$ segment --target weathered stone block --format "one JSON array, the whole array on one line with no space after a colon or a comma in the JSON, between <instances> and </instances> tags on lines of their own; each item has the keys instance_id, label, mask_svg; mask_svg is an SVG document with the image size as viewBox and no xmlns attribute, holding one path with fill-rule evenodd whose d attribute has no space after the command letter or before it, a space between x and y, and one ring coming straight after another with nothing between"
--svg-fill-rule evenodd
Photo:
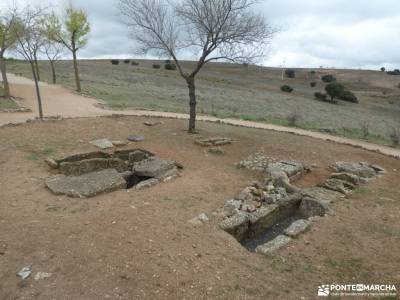
<instances>
[{"instance_id":1,"label":"weathered stone block","mask_svg":"<svg viewBox=\"0 0 400 300\"><path fill-rule=\"evenodd\" d=\"M323 216L327 213L330 212L329 204L326 202L307 197L306 197L302 199L299 209L299 213L303 216L309 218L307 217L318 216Z\"/></svg>"},{"instance_id":2,"label":"weathered stone block","mask_svg":"<svg viewBox=\"0 0 400 300\"><path fill-rule=\"evenodd\" d=\"M172 161L157 159L147 159L149 160L142 161L138 163L134 164L133 169L132 169L135 174L139 176L142 176L156 178L160 178L168 172L175 168L175 163Z\"/></svg>"},{"instance_id":3,"label":"weathered stone block","mask_svg":"<svg viewBox=\"0 0 400 300\"><path fill-rule=\"evenodd\" d=\"M262 245L258 246L255 250L258 254L259 253L267 255L271 254L277 250L285 246L292 240L290 237L283 235L278 235L276 238Z\"/></svg>"},{"instance_id":4,"label":"weathered stone block","mask_svg":"<svg viewBox=\"0 0 400 300\"><path fill-rule=\"evenodd\" d=\"M111 156L109 153L101 151L96 151L92 152L84 153L79 153L62 158L55 159L57 160L55 161L59 164L63 162L74 162L86 159L101 158L111 158Z\"/></svg>"},{"instance_id":5,"label":"weathered stone block","mask_svg":"<svg viewBox=\"0 0 400 300\"><path fill-rule=\"evenodd\" d=\"M140 150L135 150L131 152L130 152L128 156L129 162L131 164L142 161L148 158L149 156L147 152Z\"/></svg>"},{"instance_id":6,"label":"weathered stone block","mask_svg":"<svg viewBox=\"0 0 400 300\"><path fill-rule=\"evenodd\" d=\"M48 178L45 183L48 188L55 194L64 194L71 197L80 198L91 197L101 193L115 191L113 190L121 189L126 187L126 182L122 176L114 169L107 169L98 172L94 172L78 176L72 176L58 175Z\"/></svg>"},{"instance_id":7,"label":"weathered stone block","mask_svg":"<svg viewBox=\"0 0 400 300\"><path fill-rule=\"evenodd\" d=\"M311 223L309 220L301 219L294 221L289 227L285 229L284 233L288 236L292 237L296 237L308 229Z\"/></svg>"},{"instance_id":8,"label":"weathered stone block","mask_svg":"<svg viewBox=\"0 0 400 300\"><path fill-rule=\"evenodd\" d=\"M111 141L110 141L107 139L100 139L96 140L90 141L90 145L91 144L97 147L102 149L113 148L114 146Z\"/></svg>"},{"instance_id":9,"label":"weathered stone block","mask_svg":"<svg viewBox=\"0 0 400 300\"><path fill-rule=\"evenodd\" d=\"M248 230L249 224L249 218L248 214L241 212L240 212L224 220L219 223L219 227L223 230L229 233L234 236L237 240L242 240L246 235Z\"/></svg>"},{"instance_id":10,"label":"weathered stone block","mask_svg":"<svg viewBox=\"0 0 400 300\"><path fill-rule=\"evenodd\" d=\"M347 162L340 161L335 163L330 166L337 172L341 172L353 174L364 178L371 178L375 176L376 174L375 170L371 167L364 163L361 163Z\"/></svg>"}]
</instances>

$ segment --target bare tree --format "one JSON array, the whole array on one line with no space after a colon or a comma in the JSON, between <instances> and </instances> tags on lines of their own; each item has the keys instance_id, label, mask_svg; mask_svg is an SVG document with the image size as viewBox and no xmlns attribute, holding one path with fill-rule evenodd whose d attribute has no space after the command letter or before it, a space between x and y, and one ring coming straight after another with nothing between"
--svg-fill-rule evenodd
<instances>
[{"instance_id":1,"label":"bare tree","mask_svg":"<svg viewBox=\"0 0 400 300\"><path fill-rule=\"evenodd\" d=\"M55 68L56 62L60 60L65 52L65 48L62 44L51 42L53 41L46 41L42 47L42 51L46 56L50 63L51 68L52 72L52 83L55 84L57 83L56 69Z\"/></svg>"},{"instance_id":2,"label":"bare tree","mask_svg":"<svg viewBox=\"0 0 400 300\"><path fill-rule=\"evenodd\" d=\"M189 133L195 133L196 109L196 99L195 78L204 65L211 61L222 60L235 62L250 63L264 56L274 31L267 23L263 16L255 13L252 9L257 0L177 0L173 2L166 0L118 0L117 5L127 24L132 30L132 35L139 45L140 52L145 53L152 52L157 55L174 59L180 74L186 82L189 90L189 102L190 108ZM183 49L193 51L198 57L195 67L191 70L185 70L177 55Z\"/></svg>"},{"instance_id":3,"label":"bare tree","mask_svg":"<svg viewBox=\"0 0 400 300\"><path fill-rule=\"evenodd\" d=\"M41 9L34 9L27 7L23 12L19 13L16 23L14 27L14 33L17 41L16 50L18 53L28 61L31 67L32 73L34 79L38 103L39 113L39 118L43 120L43 114L42 103L38 79L37 69L35 63L39 49L43 45L44 41L43 32L41 29L41 17L43 10Z\"/></svg>"},{"instance_id":4,"label":"bare tree","mask_svg":"<svg viewBox=\"0 0 400 300\"><path fill-rule=\"evenodd\" d=\"M16 38L14 34L14 29L15 23L17 16L17 10L14 6L13 8L3 9L0 13L0 68L2 76L4 89L4 96L9 99L10 94L10 90L7 76L6 67L5 52L14 46L16 41Z\"/></svg>"}]
</instances>

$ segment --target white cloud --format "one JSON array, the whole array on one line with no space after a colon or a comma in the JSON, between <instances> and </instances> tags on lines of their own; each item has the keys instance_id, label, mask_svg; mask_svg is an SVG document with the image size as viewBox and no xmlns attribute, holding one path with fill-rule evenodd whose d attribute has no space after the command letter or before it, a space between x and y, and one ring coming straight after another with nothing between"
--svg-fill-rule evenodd
<instances>
[{"instance_id":1,"label":"white cloud","mask_svg":"<svg viewBox=\"0 0 400 300\"><path fill-rule=\"evenodd\" d=\"M264 14L272 25L281 29L272 42L269 56L264 60L265 65L280 66L285 58L287 66L300 67L315 67L324 66L335 67L376 68L383 66L390 68L399 68L400 58L398 54L400 47L400 0L301 0L265 0L260 3L256 10ZM115 6L115 0L70 0L73 4L88 11L92 29L87 47L81 51L80 56L87 58L104 58L133 56L134 42L129 39L128 30L119 20L118 11ZM37 0L18 0L31 5L48 5L49 1ZM54 0L49 3L59 10L68 4L68 1ZM188 59L187 52L184 56Z\"/></svg>"}]
</instances>

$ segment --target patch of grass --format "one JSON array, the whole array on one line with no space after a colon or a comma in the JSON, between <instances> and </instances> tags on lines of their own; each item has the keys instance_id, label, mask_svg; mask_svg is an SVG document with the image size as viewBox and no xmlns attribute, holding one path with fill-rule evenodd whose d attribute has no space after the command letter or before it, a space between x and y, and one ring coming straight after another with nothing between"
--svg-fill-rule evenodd
<instances>
[{"instance_id":1,"label":"patch of grass","mask_svg":"<svg viewBox=\"0 0 400 300\"><path fill-rule=\"evenodd\" d=\"M384 224L374 223L368 223L366 226L365 230L368 232L375 234L381 234L385 235L390 238L400 239L400 233L397 229Z\"/></svg>"},{"instance_id":2,"label":"patch of grass","mask_svg":"<svg viewBox=\"0 0 400 300\"><path fill-rule=\"evenodd\" d=\"M11 99L6 99L2 97L0 97L0 111L3 110L17 109L19 108L15 101L14 101Z\"/></svg>"},{"instance_id":3,"label":"patch of grass","mask_svg":"<svg viewBox=\"0 0 400 300\"><path fill-rule=\"evenodd\" d=\"M29 160L34 161L38 161L39 159L38 155L33 153L27 156L28 161Z\"/></svg>"},{"instance_id":4,"label":"patch of grass","mask_svg":"<svg viewBox=\"0 0 400 300\"><path fill-rule=\"evenodd\" d=\"M338 77L348 87L358 91L360 105L341 103L335 106L314 100L314 89L310 88L308 79L304 76L308 71L298 71L300 75L290 81L297 93L292 94L282 94L278 88L287 81L282 82L280 70L265 68L261 71L232 64L214 64L206 65L196 80L196 91L198 98L198 112L222 118L236 118L285 126L289 126L287 116L296 107L300 107L302 118L295 123L296 127L311 130L320 130L326 128L332 128L331 134L356 139L363 139L363 131L358 127L361 117L366 118L371 125L366 140L372 143L390 145L390 130L398 121L398 109L385 98L373 98L371 90L384 88L375 81L381 74L351 70L346 71ZM153 64L161 61L140 61L140 66L133 68L129 65L111 66L108 60L80 60L79 64L83 90L89 95L101 100L108 106L116 110L131 109L142 109L184 113L188 113L188 91L184 81L177 72L153 69ZM71 61L59 61L56 66L58 81L68 88L74 88L74 75ZM28 77L32 76L27 64L20 61L9 61L8 65L9 71ZM43 81L51 82L51 72L48 62L40 60L39 65ZM389 89L391 103L400 98L398 88ZM194 63L184 62L182 67L189 69L193 67ZM366 77L361 84L356 78L361 76ZM337 127L339 125L350 129L346 130ZM373 81L375 85L366 83Z\"/></svg>"},{"instance_id":5,"label":"patch of grass","mask_svg":"<svg viewBox=\"0 0 400 300\"><path fill-rule=\"evenodd\" d=\"M18 107L17 103L11 99L8 99L4 98L4 89L1 85L0 87L0 111L3 110L13 109L17 109Z\"/></svg>"},{"instance_id":6,"label":"patch of grass","mask_svg":"<svg viewBox=\"0 0 400 300\"><path fill-rule=\"evenodd\" d=\"M45 148L43 149L38 151L34 150L29 151L31 152L27 157L28 160L34 161L38 161L44 159L44 158L53 154L56 153L56 150L52 148Z\"/></svg>"}]
</instances>

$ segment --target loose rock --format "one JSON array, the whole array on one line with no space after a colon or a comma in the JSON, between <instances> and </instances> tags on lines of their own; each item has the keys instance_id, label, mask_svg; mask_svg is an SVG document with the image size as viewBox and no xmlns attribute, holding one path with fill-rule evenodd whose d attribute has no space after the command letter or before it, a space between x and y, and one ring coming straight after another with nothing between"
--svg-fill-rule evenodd
<instances>
[{"instance_id":1,"label":"loose rock","mask_svg":"<svg viewBox=\"0 0 400 300\"><path fill-rule=\"evenodd\" d=\"M270 254L279 249L283 247L289 243L292 239L289 237L285 235L278 235L277 237L270 241L262 245L258 246L255 250L258 254L259 253L267 255Z\"/></svg>"},{"instance_id":2,"label":"loose rock","mask_svg":"<svg viewBox=\"0 0 400 300\"><path fill-rule=\"evenodd\" d=\"M203 213L198 216L188 221L190 223L196 225L201 225L209 221L209 218L207 214L205 213Z\"/></svg>"},{"instance_id":3,"label":"loose rock","mask_svg":"<svg viewBox=\"0 0 400 300\"><path fill-rule=\"evenodd\" d=\"M98 139L100 140L95 140L88 142L91 144L97 147L102 149L113 148L114 146L112 142L107 139Z\"/></svg>"},{"instance_id":4,"label":"loose rock","mask_svg":"<svg viewBox=\"0 0 400 300\"><path fill-rule=\"evenodd\" d=\"M311 223L309 220L301 219L293 222L289 227L285 229L284 233L288 236L292 237L296 237L301 233L307 230Z\"/></svg>"},{"instance_id":5,"label":"loose rock","mask_svg":"<svg viewBox=\"0 0 400 300\"><path fill-rule=\"evenodd\" d=\"M138 136L132 135L127 138L129 141L136 142L144 141L144 137L142 136Z\"/></svg>"},{"instance_id":6,"label":"loose rock","mask_svg":"<svg viewBox=\"0 0 400 300\"><path fill-rule=\"evenodd\" d=\"M126 141L111 141L112 144L117 147L122 147L127 145L129 143Z\"/></svg>"}]
</instances>

